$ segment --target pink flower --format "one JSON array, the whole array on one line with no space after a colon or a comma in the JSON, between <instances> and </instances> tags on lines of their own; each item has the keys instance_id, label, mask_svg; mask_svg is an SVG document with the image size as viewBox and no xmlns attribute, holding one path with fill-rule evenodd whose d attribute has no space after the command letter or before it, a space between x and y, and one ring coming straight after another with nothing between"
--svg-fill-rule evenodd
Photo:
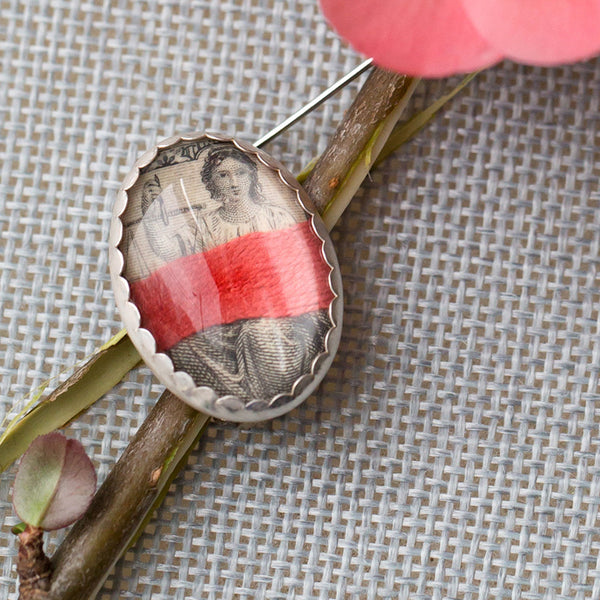
<instances>
[{"instance_id":1,"label":"pink flower","mask_svg":"<svg viewBox=\"0 0 600 600\"><path fill-rule=\"evenodd\" d=\"M504 58L535 65L553 65L581 60L600 52L600 0L320 0L325 15L341 36L345 37L357 50L373 58L380 66L407 74L428 77L440 77L459 72L466 72L489 66Z\"/></svg>"}]
</instances>

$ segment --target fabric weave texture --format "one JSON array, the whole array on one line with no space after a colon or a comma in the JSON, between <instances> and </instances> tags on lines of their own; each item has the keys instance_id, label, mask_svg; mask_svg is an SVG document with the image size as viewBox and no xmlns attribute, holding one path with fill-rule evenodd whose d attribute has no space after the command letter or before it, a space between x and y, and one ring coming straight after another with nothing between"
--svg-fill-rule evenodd
<instances>
[{"instance_id":1,"label":"fabric weave texture","mask_svg":"<svg viewBox=\"0 0 600 600\"><path fill-rule=\"evenodd\" d=\"M334 231L345 292L344 331L336 361L316 394L283 418L255 425L212 424L142 537L112 572L98 597L102 599L436 599L600 599L600 395L598 385L600 365L600 170L600 60L554 69L528 68L506 62L482 73L412 140L372 173ZM107 245L111 208L119 185L137 157L157 141L179 132L214 130L252 142L362 60L327 27L314 0L164 0L99 2L2 0L0 14L0 420L23 407L26 394L50 377L63 380L71 367L121 328L109 283ZM65 432L83 443L103 480L163 389L144 366L135 371ZM296 173L322 150L358 87L353 85L264 149ZM16 599L14 516L10 502L14 467L0 477L0 600ZM412 115L460 82L456 79L422 82L406 113ZM64 534L49 537L50 552Z\"/></svg>"}]
</instances>

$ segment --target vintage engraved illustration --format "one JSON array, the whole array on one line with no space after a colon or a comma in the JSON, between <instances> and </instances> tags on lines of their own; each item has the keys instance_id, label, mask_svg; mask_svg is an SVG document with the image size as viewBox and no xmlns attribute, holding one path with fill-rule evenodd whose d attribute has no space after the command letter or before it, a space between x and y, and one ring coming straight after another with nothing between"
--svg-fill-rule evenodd
<instances>
[{"instance_id":1,"label":"vintage engraved illustration","mask_svg":"<svg viewBox=\"0 0 600 600\"><path fill-rule=\"evenodd\" d=\"M165 149L141 173L130 193L130 201L123 217L124 231L120 249L125 258L124 275L130 284L131 298L142 315L142 325L155 336L158 351L169 355L176 369L187 372L198 386L209 386L220 396L234 396L246 403L258 401L269 404L279 395L289 395L296 380L310 371L314 358L325 351L326 334L333 326L328 308L334 296L327 281L331 268L322 257L321 242L309 226L308 216L295 199L293 191L282 184L274 171L232 144L202 139Z\"/></svg>"}]
</instances>

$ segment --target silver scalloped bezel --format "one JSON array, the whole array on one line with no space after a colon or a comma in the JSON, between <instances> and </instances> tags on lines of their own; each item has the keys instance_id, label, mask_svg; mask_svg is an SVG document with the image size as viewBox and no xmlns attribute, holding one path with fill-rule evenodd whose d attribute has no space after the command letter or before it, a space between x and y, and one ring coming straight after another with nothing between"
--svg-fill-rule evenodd
<instances>
[{"instance_id":1,"label":"silver scalloped bezel","mask_svg":"<svg viewBox=\"0 0 600 600\"><path fill-rule=\"evenodd\" d=\"M193 133L168 138L141 156L126 177L115 201L109 237L109 266L116 303L129 336L142 358L161 382L173 393L192 407L220 419L239 422L251 422L275 418L293 409L301 403L313 392L331 365L340 341L343 310L341 275L336 255L327 230L309 197L289 171L267 154L247 143L223 135L204 133ZM234 144L241 151L253 156L264 165L277 173L282 183L295 192L297 202L310 216L311 227L322 243L322 254L326 262L330 266L329 285L334 297L329 306L329 315L332 325L325 337L325 351L313 359L310 371L296 380L289 393L276 396L268 403L262 402L246 403L233 396L218 396L212 388L204 386L196 386L192 378L188 373L176 370L169 356L156 352L156 342L151 332L141 327L141 317L137 307L130 300L130 285L122 275L124 257L119 248L123 232L122 216L129 201L128 192L137 181L141 171L157 157L159 151L170 148L182 142L191 142L202 138Z\"/></svg>"}]
</instances>

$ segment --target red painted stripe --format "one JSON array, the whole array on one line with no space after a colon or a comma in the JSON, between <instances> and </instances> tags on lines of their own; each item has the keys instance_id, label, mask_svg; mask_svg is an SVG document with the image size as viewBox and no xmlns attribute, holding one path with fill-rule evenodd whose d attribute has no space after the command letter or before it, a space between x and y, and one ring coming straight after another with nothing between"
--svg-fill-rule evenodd
<instances>
[{"instance_id":1,"label":"red painted stripe","mask_svg":"<svg viewBox=\"0 0 600 600\"><path fill-rule=\"evenodd\" d=\"M187 336L212 326L248 318L296 316L328 307L333 298L328 279L330 270L321 253L321 242L313 232L308 220L286 229L248 234L205 252L180 258L163 266L146 278L131 284L131 296L142 317L142 326L152 332L157 342L158 352L168 349Z\"/></svg>"}]
</instances>

